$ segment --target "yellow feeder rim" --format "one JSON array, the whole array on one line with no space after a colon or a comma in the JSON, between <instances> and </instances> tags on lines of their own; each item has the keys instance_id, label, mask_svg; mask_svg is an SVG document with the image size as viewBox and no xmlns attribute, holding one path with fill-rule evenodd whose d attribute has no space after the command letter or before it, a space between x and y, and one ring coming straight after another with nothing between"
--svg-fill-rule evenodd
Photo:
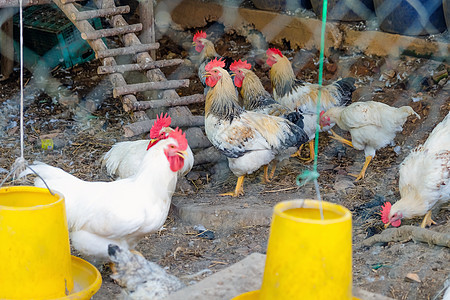
<instances>
[{"instance_id":1,"label":"yellow feeder rim","mask_svg":"<svg viewBox=\"0 0 450 300\"><path fill-rule=\"evenodd\" d=\"M72 272L74 284L74 288L70 294L64 297L54 299L75 300L88 300L100 289L102 282L101 274L93 265L86 261L82 259L75 256L71 256L72 262Z\"/></svg>"}]
</instances>

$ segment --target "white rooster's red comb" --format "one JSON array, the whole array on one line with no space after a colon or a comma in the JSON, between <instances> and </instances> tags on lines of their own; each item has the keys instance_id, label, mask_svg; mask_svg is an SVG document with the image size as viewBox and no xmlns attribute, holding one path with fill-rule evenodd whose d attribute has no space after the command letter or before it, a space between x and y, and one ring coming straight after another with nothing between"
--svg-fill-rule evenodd
<instances>
[{"instance_id":1,"label":"white rooster's red comb","mask_svg":"<svg viewBox=\"0 0 450 300\"><path fill-rule=\"evenodd\" d=\"M279 49L275 48L270 48L266 51L266 55L276 55L283 56L283 55Z\"/></svg>"},{"instance_id":2,"label":"white rooster's red comb","mask_svg":"<svg viewBox=\"0 0 450 300\"><path fill-rule=\"evenodd\" d=\"M384 205L381 206L381 211L380 209L381 215L381 219L384 224L390 223L389 222L389 215L391 208L391 203L389 202L385 202Z\"/></svg>"},{"instance_id":3,"label":"white rooster's red comb","mask_svg":"<svg viewBox=\"0 0 450 300\"><path fill-rule=\"evenodd\" d=\"M171 118L166 112L165 116L162 112L160 116L157 116L157 118L152 127L150 130L150 138L153 139L157 138L160 134L161 129L167 127L169 127L171 123Z\"/></svg>"},{"instance_id":4,"label":"white rooster's red comb","mask_svg":"<svg viewBox=\"0 0 450 300\"><path fill-rule=\"evenodd\" d=\"M207 37L207 36L206 32L204 32L200 30L201 31L197 31L194 35L193 40L193 42L197 42L200 38L204 38L203 39Z\"/></svg>"},{"instance_id":5,"label":"white rooster's red comb","mask_svg":"<svg viewBox=\"0 0 450 300\"><path fill-rule=\"evenodd\" d=\"M247 61L241 61L241 59L237 60L239 61L235 61L230 65L230 69L232 72L236 72L239 69L245 69L250 70L251 68L251 64L247 63Z\"/></svg>"},{"instance_id":6,"label":"white rooster's red comb","mask_svg":"<svg viewBox=\"0 0 450 300\"><path fill-rule=\"evenodd\" d=\"M187 139L186 138L186 134L182 132L182 130L177 127L176 129L170 132L168 136L169 138L173 138L177 141L178 145L181 150L186 150L188 145Z\"/></svg>"},{"instance_id":7,"label":"white rooster's red comb","mask_svg":"<svg viewBox=\"0 0 450 300\"><path fill-rule=\"evenodd\" d=\"M223 58L218 59L216 58L212 60L205 66L205 70L208 72L212 70L213 68L218 67L224 68L225 67L225 63L223 59Z\"/></svg>"}]
</instances>

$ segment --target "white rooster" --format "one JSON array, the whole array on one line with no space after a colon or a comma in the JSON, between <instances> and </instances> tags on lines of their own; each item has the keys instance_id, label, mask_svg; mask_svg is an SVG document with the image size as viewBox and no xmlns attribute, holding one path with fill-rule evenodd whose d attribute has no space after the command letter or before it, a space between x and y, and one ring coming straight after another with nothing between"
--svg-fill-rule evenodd
<instances>
[{"instance_id":1,"label":"white rooster","mask_svg":"<svg viewBox=\"0 0 450 300\"><path fill-rule=\"evenodd\" d=\"M390 225L396 227L400 226L402 218L411 218L425 215L421 227L423 228L435 223L431 218L431 211L433 207L442 205L450 200L450 112L442 122L436 126L424 144L417 147L407 156L400 166L399 177L399 188L401 199L392 205L388 202L382 207L382 220L386 227Z\"/></svg>"},{"instance_id":2,"label":"white rooster","mask_svg":"<svg viewBox=\"0 0 450 300\"><path fill-rule=\"evenodd\" d=\"M184 134L178 128L168 134L168 138L160 141L148 150L141 163L139 171L131 177L111 182L88 182L79 179L61 169L42 163L32 165L31 168L41 176L35 179L35 186L45 187L44 180L50 189L60 192L65 197L68 225L73 246L95 263L100 262L108 258L108 244L116 244L125 249L133 249L139 240L147 234L159 230L166 220L177 180L177 171L183 167L187 146L187 141ZM22 177L33 172L28 169L18 176Z\"/></svg>"},{"instance_id":3,"label":"white rooster","mask_svg":"<svg viewBox=\"0 0 450 300\"><path fill-rule=\"evenodd\" d=\"M115 175L119 178L126 178L135 174L140 168L143 159L147 151L158 142L167 138L168 134L174 130L170 127L171 121L171 117L166 114L165 115L161 114L161 116L157 116L157 118L150 130L150 140L146 140L128 141L116 143L104 156L102 162L102 166L105 166L108 175L113 176ZM194 157L191 149L188 145L186 152L187 152L183 168L178 172L179 176L185 176L192 169L194 162Z\"/></svg>"}]
</instances>

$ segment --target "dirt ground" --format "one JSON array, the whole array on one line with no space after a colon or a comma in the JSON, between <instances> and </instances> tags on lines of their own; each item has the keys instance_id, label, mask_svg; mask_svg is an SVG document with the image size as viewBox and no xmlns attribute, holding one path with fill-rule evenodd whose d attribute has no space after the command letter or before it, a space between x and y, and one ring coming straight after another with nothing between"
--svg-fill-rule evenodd
<instances>
[{"instance_id":1,"label":"dirt ground","mask_svg":"<svg viewBox=\"0 0 450 300\"><path fill-rule=\"evenodd\" d=\"M413 147L423 142L436 124L441 121L450 109L449 84L445 79L436 84L431 78L437 71L450 68L448 64L417 57L383 58L337 52L325 59L325 82L346 76L356 76L358 88L353 95L353 101L377 100L394 106L409 105L421 116L420 120L410 116L402 133L397 135L394 145L379 150L369 167L366 178L356 183L348 173L359 173L364 161L363 152L345 147L327 137L325 133L320 134L318 165L320 190L322 199L348 207L353 215L353 278L355 286L398 299L442 299L438 295L450 273L450 249L410 241L386 244L365 248L358 246L361 241L384 230L379 215L380 205L385 201L394 202L399 199L398 182L398 166ZM90 181L111 180L101 168L100 158L114 143L125 140L121 126L131 123L133 116L123 111L120 101L112 97L112 88L107 78L96 74L98 60L67 70L53 70L49 79L25 73L27 84L25 91L25 157L29 162L39 160L61 168L82 179ZM258 226L212 227L208 224L200 224L215 233L213 239L199 237L193 225L182 221L172 209L162 231L148 236L140 242L137 248L146 258L159 264L189 284L193 283L242 259L252 252L265 253L269 231L269 224ZM175 206L191 203L205 206L226 205L249 212L257 208L269 208L283 200L299 198L317 198L311 183L299 188L295 181L297 175L312 166L292 157L279 168L273 181L265 186L261 181L262 173L258 172L245 179L245 196L240 198L218 197L219 193L233 190L236 178L224 164L195 166L184 183L185 193L178 191L172 199ZM4 178L15 159L20 155L17 96L19 85L17 69L11 78L0 85L0 179ZM181 67L164 70L169 78L187 77L191 80L190 87L178 90L181 96L204 92L192 64L192 52L185 45L189 45L188 33L172 31L159 39L161 47L157 54L159 58L183 57L187 62ZM248 52L251 47L244 37L222 33L220 25L212 24L205 29L215 42L218 53L236 58L246 58L252 63L266 88L270 89L267 66L259 53ZM288 45L270 45L279 47L291 58L298 77L309 82L318 82L318 53L313 51L290 51ZM121 289L109 277L110 271L106 268L102 271L103 285L93 299L114 299ZM448 206L434 212L434 220L438 223L431 230L450 233ZM39 138L45 134L53 134L56 150L44 150L40 148ZM405 281L407 273L417 273L421 282ZM203 105L191 105L191 110L196 115L203 114ZM401 223L417 225L422 221L417 218ZM79 103L70 103L71 94L78 95ZM132 140L146 137L137 135Z\"/></svg>"}]
</instances>

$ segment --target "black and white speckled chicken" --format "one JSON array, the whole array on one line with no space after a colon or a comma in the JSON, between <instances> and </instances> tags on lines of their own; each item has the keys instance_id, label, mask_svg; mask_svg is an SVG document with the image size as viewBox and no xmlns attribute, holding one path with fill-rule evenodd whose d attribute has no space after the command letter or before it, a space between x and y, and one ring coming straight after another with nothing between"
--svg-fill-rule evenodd
<instances>
[{"instance_id":1,"label":"black and white speckled chicken","mask_svg":"<svg viewBox=\"0 0 450 300\"><path fill-rule=\"evenodd\" d=\"M174 276L169 274L162 268L156 264L145 259L141 254L120 248L116 245L110 244L108 247L108 253L111 260L115 265L116 272L110 276L125 289L122 292L122 299L137 300L145 300L149 299L156 300L165 298L170 294L184 287L184 283Z\"/></svg>"}]
</instances>

